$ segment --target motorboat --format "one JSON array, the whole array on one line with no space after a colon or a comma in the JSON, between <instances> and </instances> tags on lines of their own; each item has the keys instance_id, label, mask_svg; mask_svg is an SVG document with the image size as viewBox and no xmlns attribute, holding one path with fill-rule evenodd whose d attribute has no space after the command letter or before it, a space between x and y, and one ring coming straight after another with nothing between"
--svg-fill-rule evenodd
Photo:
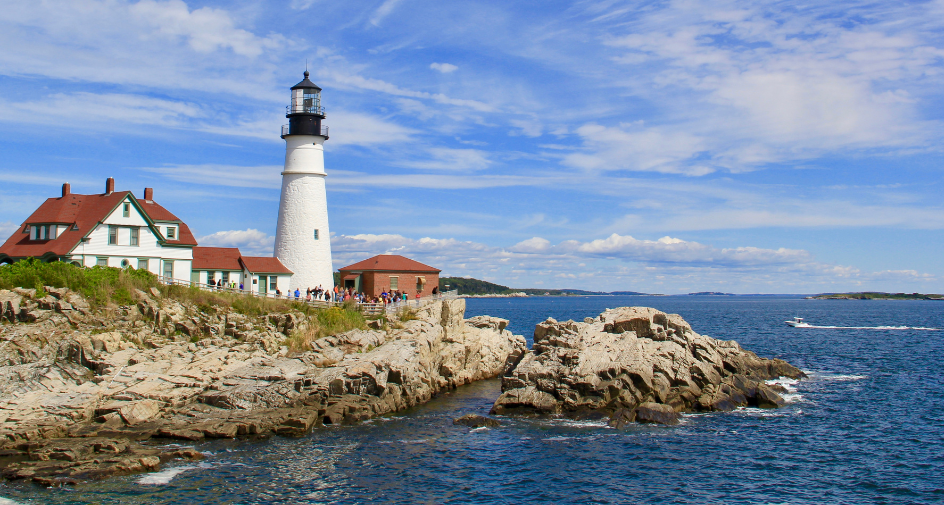
<instances>
[{"instance_id":1,"label":"motorboat","mask_svg":"<svg viewBox=\"0 0 944 505\"><path fill-rule=\"evenodd\" d=\"M786 324L792 327L810 327L813 326L805 322L803 318L795 317L791 320L785 321Z\"/></svg>"}]
</instances>

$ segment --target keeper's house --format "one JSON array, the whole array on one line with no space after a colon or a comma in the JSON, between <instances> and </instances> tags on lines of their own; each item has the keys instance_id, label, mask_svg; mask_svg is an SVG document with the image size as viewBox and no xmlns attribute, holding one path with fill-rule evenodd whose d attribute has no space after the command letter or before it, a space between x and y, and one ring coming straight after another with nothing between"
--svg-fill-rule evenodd
<instances>
[{"instance_id":1,"label":"keeper's house","mask_svg":"<svg viewBox=\"0 0 944 505\"><path fill-rule=\"evenodd\" d=\"M340 269L341 285L345 288L352 288L371 296L379 296L384 290L405 292L412 296L418 293L422 296L427 296L431 294L433 289L438 287L440 270L399 255L379 255Z\"/></svg>"},{"instance_id":2,"label":"keeper's house","mask_svg":"<svg viewBox=\"0 0 944 505\"><path fill-rule=\"evenodd\" d=\"M254 257L242 255L238 248L207 247L193 247L192 282L204 284L222 282L224 287L241 286L246 290L261 294L274 293L278 290L285 294L297 287L289 285L294 274L275 257Z\"/></svg>"},{"instance_id":3,"label":"keeper's house","mask_svg":"<svg viewBox=\"0 0 944 505\"><path fill-rule=\"evenodd\" d=\"M144 200L139 200L129 191L116 192L114 179L108 177L104 194L85 195L71 194L69 183L63 184L61 197L47 199L0 248L0 263L10 263L30 257L49 262L64 261L80 266L135 267L166 277L187 280L191 279L192 250L197 243L188 226L173 214L153 201L153 188L144 188Z\"/></svg>"}]
</instances>

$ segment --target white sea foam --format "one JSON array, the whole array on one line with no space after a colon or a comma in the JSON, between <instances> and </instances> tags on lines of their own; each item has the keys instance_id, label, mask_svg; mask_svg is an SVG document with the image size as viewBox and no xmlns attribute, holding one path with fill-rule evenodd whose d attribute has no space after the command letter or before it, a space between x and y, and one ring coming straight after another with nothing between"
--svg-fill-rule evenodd
<instances>
[{"instance_id":1,"label":"white sea foam","mask_svg":"<svg viewBox=\"0 0 944 505\"><path fill-rule=\"evenodd\" d=\"M841 381L851 381L860 380L868 378L868 375L850 374L845 375L823 375L822 379L826 380Z\"/></svg>"},{"instance_id":2,"label":"white sea foam","mask_svg":"<svg viewBox=\"0 0 944 505\"><path fill-rule=\"evenodd\" d=\"M137 480L137 484L148 485L164 485L169 483L176 476L187 471L199 468L195 465L187 465L184 466L172 468L157 472L144 475Z\"/></svg>"},{"instance_id":3,"label":"white sea foam","mask_svg":"<svg viewBox=\"0 0 944 505\"><path fill-rule=\"evenodd\" d=\"M781 398L788 404L792 403L796 403L803 400L805 398L801 394L791 393L781 394Z\"/></svg>"},{"instance_id":4,"label":"white sea foam","mask_svg":"<svg viewBox=\"0 0 944 505\"><path fill-rule=\"evenodd\" d=\"M786 377L780 377L778 378L765 381L766 384L771 385L776 385L780 386L784 388L791 393L796 391L796 386L799 382L798 380Z\"/></svg>"},{"instance_id":5,"label":"white sea foam","mask_svg":"<svg viewBox=\"0 0 944 505\"><path fill-rule=\"evenodd\" d=\"M20 503L10 499L2 497L0 497L0 505L20 505Z\"/></svg>"}]
</instances>

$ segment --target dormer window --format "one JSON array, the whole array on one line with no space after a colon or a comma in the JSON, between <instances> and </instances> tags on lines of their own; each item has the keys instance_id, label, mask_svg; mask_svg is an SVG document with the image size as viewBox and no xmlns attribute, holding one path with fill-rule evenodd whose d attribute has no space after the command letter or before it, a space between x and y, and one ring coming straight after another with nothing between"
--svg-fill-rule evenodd
<instances>
[{"instance_id":1,"label":"dormer window","mask_svg":"<svg viewBox=\"0 0 944 505\"><path fill-rule=\"evenodd\" d=\"M127 202L123 204L123 207L122 214L124 218L130 217L130 211L131 203Z\"/></svg>"},{"instance_id":2,"label":"dormer window","mask_svg":"<svg viewBox=\"0 0 944 505\"><path fill-rule=\"evenodd\" d=\"M166 238L170 240L176 240L176 227L171 226L167 226Z\"/></svg>"}]
</instances>

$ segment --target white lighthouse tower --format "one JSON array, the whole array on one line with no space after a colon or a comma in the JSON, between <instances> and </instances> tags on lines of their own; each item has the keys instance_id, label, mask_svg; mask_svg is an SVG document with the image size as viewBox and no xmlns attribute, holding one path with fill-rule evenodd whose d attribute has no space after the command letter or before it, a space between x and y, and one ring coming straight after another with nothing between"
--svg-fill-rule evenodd
<instances>
[{"instance_id":1,"label":"white lighthouse tower","mask_svg":"<svg viewBox=\"0 0 944 505\"><path fill-rule=\"evenodd\" d=\"M333 289L333 271L326 197L323 144L328 138L328 127L321 125L325 116L320 97L321 88L309 80L309 73L306 69L303 81L292 87L291 104L287 108L288 125L282 127L282 137L286 142L286 150L274 254L293 274L290 290L321 287L329 290Z\"/></svg>"}]
</instances>

